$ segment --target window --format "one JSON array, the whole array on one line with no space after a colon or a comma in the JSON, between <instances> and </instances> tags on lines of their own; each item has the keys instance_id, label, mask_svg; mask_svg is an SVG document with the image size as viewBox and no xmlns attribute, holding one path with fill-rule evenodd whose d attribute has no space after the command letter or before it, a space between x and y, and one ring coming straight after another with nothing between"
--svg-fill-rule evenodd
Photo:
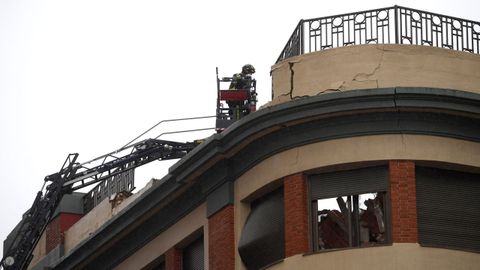
<instances>
[{"instance_id":1,"label":"window","mask_svg":"<svg viewBox=\"0 0 480 270\"><path fill-rule=\"evenodd\" d=\"M163 261L159 263L156 267L152 268L152 270L165 270L165 261Z\"/></svg>"},{"instance_id":2,"label":"window","mask_svg":"<svg viewBox=\"0 0 480 270\"><path fill-rule=\"evenodd\" d=\"M320 250L351 247L363 247L386 243L385 214L385 192L377 192L375 193L367 193L355 195L340 196L335 198L331 198L315 200L312 209L318 209L314 226L317 232L314 240L315 250Z\"/></svg>"},{"instance_id":3,"label":"window","mask_svg":"<svg viewBox=\"0 0 480 270\"><path fill-rule=\"evenodd\" d=\"M255 269L260 269L267 265L284 258L284 220L283 187L256 200L251 203L251 210L249 215L242 230L241 236L238 245L238 252L246 268L250 270Z\"/></svg>"},{"instance_id":4,"label":"window","mask_svg":"<svg viewBox=\"0 0 480 270\"><path fill-rule=\"evenodd\" d=\"M480 250L480 199L480 174L424 167L416 167L416 182L418 230L419 242L421 245L443 247L479 252Z\"/></svg>"},{"instance_id":5,"label":"window","mask_svg":"<svg viewBox=\"0 0 480 270\"><path fill-rule=\"evenodd\" d=\"M186 247L183 250L183 256L182 254L183 262L183 269L186 270L203 270L204 268L204 244L203 235L202 235Z\"/></svg>"},{"instance_id":6,"label":"window","mask_svg":"<svg viewBox=\"0 0 480 270\"><path fill-rule=\"evenodd\" d=\"M310 191L312 220L312 240L313 250L323 250L354 247L365 247L388 243L390 239L388 226L387 207L388 168L384 166L318 174L309 176L309 187Z\"/></svg>"}]
</instances>

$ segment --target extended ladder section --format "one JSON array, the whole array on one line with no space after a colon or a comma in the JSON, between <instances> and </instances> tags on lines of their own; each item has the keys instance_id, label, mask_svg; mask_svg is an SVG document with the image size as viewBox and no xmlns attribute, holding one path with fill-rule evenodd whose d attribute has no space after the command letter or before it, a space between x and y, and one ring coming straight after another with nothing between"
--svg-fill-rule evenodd
<instances>
[{"instance_id":1,"label":"extended ladder section","mask_svg":"<svg viewBox=\"0 0 480 270\"><path fill-rule=\"evenodd\" d=\"M250 77L245 78L244 85L248 86L244 89L240 89L230 90L229 87L233 80L233 77L222 77L221 80L218 76L218 67L216 71L217 77L217 102L216 125L216 131L220 133L233 123L239 120L252 112L256 111L257 96L256 89L256 80ZM224 85L228 85L227 89Z\"/></svg>"},{"instance_id":2,"label":"extended ladder section","mask_svg":"<svg viewBox=\"0 0 480 270\"><path fill-rule=\"evenodd\" d=\"M125 173L137 167L156 160L165 160L181 158L201 142L200 141L181 143L177 142L153 139L147 139L82 164L75 163L79 154L70 154L59 172L48 176L45 179L44 188L38 192L36 197L32 206L24 215L20 223L15 230L15 235L7 248L1 264L7 270L27 269L27 268L33 257L32 253L42 234L48 224L61 200L63 195L105 180L119 174ZM92 163L100 161L100 165L89 167ZM121 155L123 152L128 154Z\"/></svg>"},{"instance_id":3,"label":"extended ladder section","mask_svg":"<svg viewBox=\"0 0 480 270\"><path fill-rule=\"evenodd\" d=\"M67 158L59 172L45 177L45 183L50 182L46 187L45 191L39 191L31 207L23 216L22 220L16 229L16 234L6 251L2 263L3 269L27 269L30 262L33 257L32 253L55 210L62 198L64 193L64 182L72 178L76 170L74 167L78 154L70 154Z\"/></svg>"}]
</instances>

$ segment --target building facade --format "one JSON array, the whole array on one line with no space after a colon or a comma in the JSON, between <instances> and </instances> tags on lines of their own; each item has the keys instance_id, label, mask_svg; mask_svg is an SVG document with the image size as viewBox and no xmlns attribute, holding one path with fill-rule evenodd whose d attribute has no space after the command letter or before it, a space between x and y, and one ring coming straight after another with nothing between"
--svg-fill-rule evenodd
<instances>
[{"instance_id":1,"label":"building facade","mask_svg":"<svg viewBox=\"0 0 480 270\"><path fill-rule=\"evenodd\" d=\"M68 210L57 216L70 225L48 230L44 241L48 252L39 247L31 268L40 269L46 266L56 269L208 269L212 270L229 269L477 269L480 257L480 88L479 23L396 7L301 22L272 71L272 101L259 110L235 123L222 133L213 135L174 165L163 179L153 182L142 191L120 202L105 201L77 221L70 222ZM415 13L435 26L437 19L449 22L455 31L456 20L470 27L471 39L462 37L464 47L438 48L437 44L417 44L411 32L411 45L380 40L380 30L385 29L385 20L395 16L409 18L412 28L417 21ZM326 42L334 42L342 26L342 42L305 51L307 41L322 40L318 33L326 23L330 23L332 31ZM347 27L369 25L368 19L374 20L376 44L367 44L369 34L351 44L345 36L360 33ZM43 263L41 258L61 246L55 258ZM401 32L398 25L390 23L386 27ZM63 237L48 237L56 232Z\"/></svg>"}]
</instances>

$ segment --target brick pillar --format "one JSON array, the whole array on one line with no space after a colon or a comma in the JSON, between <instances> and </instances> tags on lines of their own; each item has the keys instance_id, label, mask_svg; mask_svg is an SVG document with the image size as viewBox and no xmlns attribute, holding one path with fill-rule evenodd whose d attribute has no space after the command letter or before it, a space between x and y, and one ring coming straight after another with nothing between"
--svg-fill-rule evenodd
<instances>
[{"instance_id":1,"label":"brick pillar","mask_svg":"<svg viewBox=\"0 0 480 270\"><path fill-rule=\"evenodd\" d=\"M410 161L390 161L389 166L390 190L391 200L392 236L393 242L402 243L417 243L418 241L417 219L416 202L416 191L415 168L414 162Z\"/></svg>"},{"instance_id":2,"label":"brick pillar","mask_svg":"<svg viewBox=\"0 0 480 270\"><path fill-rule=\"evenodd\" d=\"M235 270L235 251L234 228L234 205L228 205L210 217L208 221L209 253L209 270Z\"/></svg>"},{"instance_id":3,"label":"brick pillar","mask_svg":"<svg viewBox=\"0 0 480 270\"><path fill-rule=\"evenodd\" d=\"M46 251L47 253L51 251L59 245L64 243L64 239L65 231L69 229L74 224L83 216L79 214L64 213L60 213L54 218L50 222L47 226L46 231Z\"/></svg>"},{"instance_id":4,"label":"brick pillar","mask_svg":"<svg viewBox=\"0 0 480 270\"><path fill-rule=\"evenodd\" d=\"M182 270L182 250L174 247L170 249L165 253L165 269L168 270Z\"/></svg>"},{"instance_id":5,"label":"brick pillar","mask_svg":"<svg viewBox=\"0 0 480 270\"><path fill-rule=\"evenodd\" d=\"M287 257L308 252L309 250L308 209L306 179L302 172L298 174L292 175L285 177L284 182L284 200L285 244L285 257Z\"/></svg>"}]
</instances>

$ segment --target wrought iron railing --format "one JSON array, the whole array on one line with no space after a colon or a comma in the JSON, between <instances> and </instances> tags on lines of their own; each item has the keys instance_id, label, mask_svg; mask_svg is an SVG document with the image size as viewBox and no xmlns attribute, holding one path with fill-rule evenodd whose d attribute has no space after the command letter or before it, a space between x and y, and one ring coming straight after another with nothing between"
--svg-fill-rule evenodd
<instances>
[{"instance_id":1,"label":"wrought iron railing","mask_svg":"<svg viewBox=\"0 0 480 270\"><path fill-rule=\"evenodd\" d=\"M480 54L480 22L472 21L398 6L312 19L301 20L298 24L277 60L277 63L292 56L339 47L364 44L407 44L431 46Z\"/></svg>"}]
</instances>

